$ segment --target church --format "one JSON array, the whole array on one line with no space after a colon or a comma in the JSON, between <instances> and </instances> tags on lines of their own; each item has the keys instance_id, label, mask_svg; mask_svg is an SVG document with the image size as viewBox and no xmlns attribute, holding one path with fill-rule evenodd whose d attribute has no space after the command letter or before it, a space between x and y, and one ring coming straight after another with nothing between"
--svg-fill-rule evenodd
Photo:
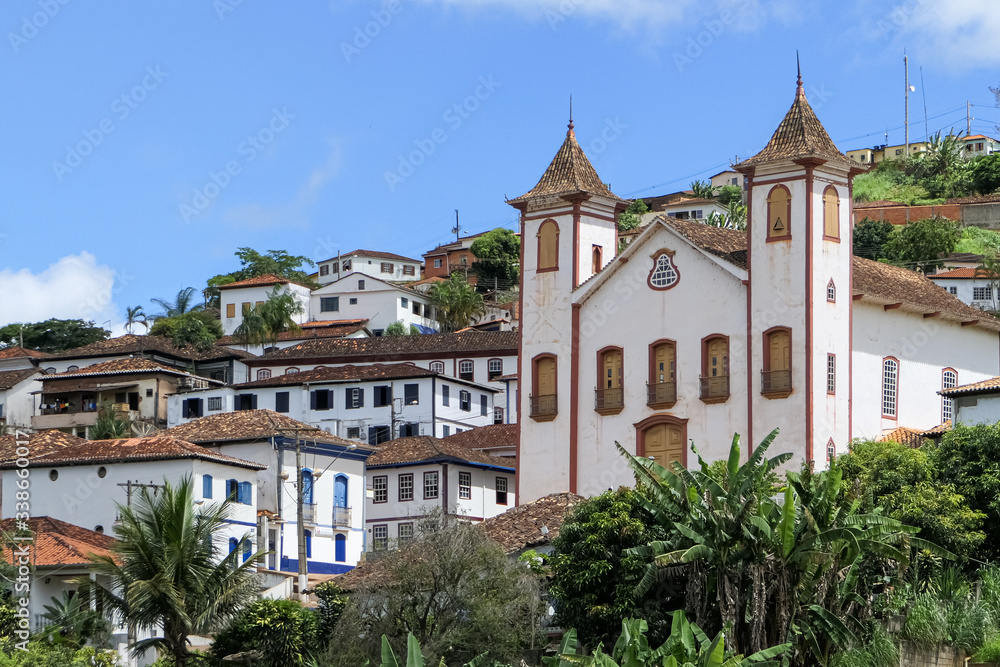
<instances>
[{"instance_id":1,"label":"church","mask_svg":"<svg viewBox=\"0 0 1000 667\"><path fill-rule=\"evenodd\" d=\"M614 444L665 465L674 460L693 466L692 444L707 461L727 456L734 433L740 433L744 460L753 446L776 427L781 431L770 452L793 452L792 468L807 460L820 469L857 438L875 438L900 426L924 431L951 419L953 405L938 391L1000 375L1000 321L963 303L917 272L852 256L852 180L865 169L841 154L809 105L799 76L793 103L765 148L733 168L746 176L747 231L728 230L664 216L656 218L619 254L616 219L628 204L607 188L577 142L572 121L561 147L535 187L508 203L521 213L521 316L518 478L519 503L566 491L588 496L635 481Z\"/></svg>"}]
</instances>

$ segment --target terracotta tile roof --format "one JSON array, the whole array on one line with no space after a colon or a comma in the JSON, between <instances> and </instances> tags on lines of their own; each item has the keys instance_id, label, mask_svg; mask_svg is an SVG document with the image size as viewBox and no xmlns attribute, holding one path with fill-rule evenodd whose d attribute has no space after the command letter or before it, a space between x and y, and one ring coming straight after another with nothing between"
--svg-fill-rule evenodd
<instances>
[{"instance_id":1,"label":"terracotta tile roof","mask_svg":"<svg viewBox=\"0 0 1000 667\"><path fill-rule=\"evenodd\" d=\"M945 202L948 204L973 204L994 203L1000 201L1000 194L988 194L984 195L976 195L958 198L949 199Z\"/></svg>"},{"instance_id":2,"label":"terracotta tile roof","mask_svg":"<svg viewBox=\"0 0 1000 667\"><path fill-rule=\"evenodd\" d=\"M410 436L385 443L369 458L367 464L369 469L422 462L453 461L492 466L514 471L513 463L509 459L496 457L471 449L446 439L440 439L429 436Z\"/></svg>"},{"instance_id":3,"label":"terracotta tile roof","mask_svg":"<svg viewBox=\"0 0 1000 667\"><path fill-rule=\"evenodd\" d=\"M100 341L74 349L46 355L50 359L77 359L112 356L154 354L159 354L187 361L212 361L237 358L242 359L257 358L252 354L244 351L221 347L206 351L201 351L187 347L181 348L174 345L169 339L158 336L128 334L123 336Z\"/></svg>"},{"instance_id":4,"label":"terracotta tile roof","mask_svg":"<svg viewBox=\"0 0 1000 667\"><path fill-rule=\"evenodd\" d=\"M663 215L656 218L675 230L690 241L694 245L710 253L720 257L741 268L746 268L746 258L747 236L745 232L714 227L695 221L681 220Z\"/></svg>"},{"instance_id":5,"label":"terracotta tile roof","mask_svg":"<svg viewBox=\"0 0 1000 667\"><path fill-rule=\"evenodd\" d=\"M508 200L508 204L519 204L538 197L559 196L581 193L596 195L617 201L622 200L611 192L602 181L577 141L571 122L570 127L565 140L536 186L525 194L512 200Z\"/></svg>"},{"instance_id":6,"label":"terracotta tile roof","mask_svg":"<svg viewBox=\"0 0 1000 667\"><path fill-rule=\"evenodd\" d=\"M504 513L485 520L478 525L490 538L498 543L509 554L516 553L526 549L548 543L557 537L565 520L576 505L583 501L583 497L570 493L559 493L546 496L511 509Z\"/></svg>"},{"instance_id":7,"label":"terracotta tile roof","mask_svg":"<svg viewBox=\"0 0 1000 667\"><path fill-rule=\"evenodd\" d=\"M948 420L941 424L925 431L921 434L925 437L935 437L940 436L952 429L952 421Z\"/></svg>"},{"instance_id":8,"label":"terracotta tile roof","mask_svg":"<svg viewBox=\"0 0 1000 667\"><path fill-rule=\"evenodd\" d=\"M81 465L91 465L103 463L125 463L164 460L197 459L255 470L265 470L266 466L253 462L212 452L200 446L169 436L156 435L150 437L113 440L90 440L29 458L29 468ZM0 463L0 468L13 468L14 462Z\"/></svg>"},{"instance_id":9,"label":"terracotta tile roof","mask_svg":"<svg viewBox=\"0 0 1000 667\"><path fill-rule=\"evenodd\" d=\"M46 375L40 380L64 379L68 377L81 377L158 372L167 373L172 375L192 377L187 373L143 358L127 358L107 361L60 373Z\"/></svg>"},{"instance_id":10,"label":"terracotta tile roof","mask_svg":"<svg viewBox=\"0 0 1000 667\"><path fill-rule=\"evenodd\" d=\"M315 359L328 361L356 357L379 358L388 361L401 359L411 355L440 355L470 353L496 353L500 356L517 354L519 337L518 332L487 332L472 331L464 333L444 334L430 334L343 339L322 339L312 340L269 353L249 362L250 365L268 365L294 359Z\"/></svg>"},{"instance_id":11,"label":"terracotta tile roof","mask_svg":"<svg viewBox=\"0 0 1000 667\"><path fill-rule=\"evenodd\" d=\"M938 278L950 279L989 278L989 273L975 268L967 267L959 268L928 275L929 279L940 279Z\"/></svg>"},{"instance_id":12,"label":"terracotta tile roof","mask_svg":"<svg viewBox=\"0 0 1000 667\"><path fill-rule=\"evenodd\" d=\"M27 446L30 452L29 456L37 456L60 450L64 448L85 443L88 440L54 429L31 433L27 439ZM17 458L16 449L24 444L24 438L18 438L13 432L0 437L0 462L13 461Z\"/></svg>"},{"instance_id":13,"label":"terracotta tile roof","mask_svg":"<svg viewBox=\"0 0 1000 667\"><path fill-rule=\"evenodd\" d=\"M364 330L368 319L319 322L308 323L300 325L301 330L296 332L290 331L281 332L278 337L278 341L305 340L319 338L342 338ZM242 344L236 336L228 335L217 340L217 345L233 346Z\"/></svg>"},{"instance_id":14,"label":"terracotta tile roof","mask_svg":"<svg viewBox=\"0 0 1000 667\"><path fill-rule=\"evenodd\" d=\"M914 448L919 447L923 444L923 432L918 430L905 427L899 427L883 433L877 440L897 442Z\"/></svg>"},{"instance_id":15,"label":"terracotta tile roof","mask_svg":"<svg viewBox=\"0 0 1000 667\"><path fill-rule=\"evenodd\" d=\"M159 435L198 444L214 442L261 440L276 436L294 437L291 429L303 429L299 439L339 445L347 447L355 445L360 449L367 450L372 448L354 441L345 440L312 426L271 410L260 409L258 410L241 410L210 415L162 431Z\"/></svg>"},{"instance_id":16,"label":"terracotta tile roof","mask_svg":"<svg viewBox=\"0 0 1000 667\"><path fill-rule=\"evenodd\" d=\"M722 205L716 199L698 198L688 198L669 204L663 206L686 206L694 204L713 204L722 207Z\"/></svg>"},{"instance_id":17,"label":"terracotta tile roof","mask_svg":"<svg viewBox=\"0 0 1000 667\"><path fill-rule=\"evenodd\" d=\"M247 287L279 285L288 284L294 281L274 274L265 274L262 275L218 286L218 290L223 290Z\"/></svg>"},{"instance_id":18,"label":"terracotta tile roof","mask_svg":"<svg viewBox=\"0 0 1000 667\"><path fill-rule=\"evenodd\" d=\"M16 385L22 381L36 374L40 373L39 369L33 368L8 371L0 371L0 390L6 390Z\"/></svg>"},{"instance_id":19,"label":"terracotta tile roof","mask_svg":"<svg viewBox=\"0 0 1000 667\"><path fill-rule=\"evenodd\" d=\"M988 314L964 303L941 287L935 284L925 275L903 268L877 262L854 256L853 261L854 295L860 294L886 304L901 303L915 311L927 314L938 312L950 319L966 322L974 322L981 326L1000 331L1000 321Z\"/></svg>"},{"instance_id":20,"label":"terracotta tile roof","mask_svg":"<svg viewBox=\"0 0 1000 667\"><path fill-rule=\"evenodd\" d=\"M369 365L352 365L318 368L285 375L276 375L269 378L233 385L234 390L259 387L296 386L306 383L333 383L388 379L402 379L432 377L442 375L410 363L384 364L377 363ZM450 381L465 382L450 377ZM483 386L482 391L489 390Z\"/></svg>"},{"instance_id":21,"label":"terracotta tile roof","mask_svg":"<svg viewBox=\"0 0 1000 667\"><path fill-rule=\"evenodd\" d=\"M995 377L983 381L957 386L953 388L944 389L937 392L943 396L956 396L983 393L993 393L1000 390L1000 377Z\"/></svg>"},{"instance_id":22,"label":"terracotta tile roof","mask_svg":"<svg viewBox=\"0 0 1000 667\"><path fill-rule=\"evenodd\" d=\"M27 357L35 358L39 359L46 358L48 354L38 351L15 346L10 347L0 348L0 360Z\"/></svg>"},{"instance_id":23,"label":"terracotta tile roof","mask_svg":"<svg viewBox=\"0 0 1000 667\"><path fill-rule=\"evenodd\" d=\"M439 284L447 281L447 279L441 276L432 276L418 280L406 282L406 285L412 288L415 288L419 286L428 285Z\"/></svg>"},{"instance_id":24,"label":"terracotta tile roof","mask_svg":"<svg viewBox=\"0 0 1000 667\"><path fill-rule=\"evenodd\" d=\"M29 517L28 525L34 537L30 552L34 567L76 566L89 565L91 561L90 555L113 556L112 550L116 542L116 538L49 517ZM13 518L0 521L0 531L12 535L17 527ZM10 565L13 561L13 548L4 548L3 553L3 560Z\"/></svg>"},{"instance_id":25,"label":"terracotta tile roof","mask_svg":"<svg viewBox=\"0 0 1000 667\"><path fill-rule=\"evenodd\" d=\"M304 329L320 328L342 326L350 326L368 323L368 319L362 318L356 319L330 320L306 322L299 326Z\"/></svg>"},{"instance_id":26,"label":"terracotta tile roof","mask_svg":"<svg viewBox=\"0 0 1000 667\"><path fill-rule=\"evenodd\" d=\"M420 264L423 261L396 254L387 252L358 249L352 252L341 255L341 259L359 256L407 262Z\"/></svg>"},{"instance_id":27,"label":"terracotta tile roof","mask_svg":"<svg viewBox=\"0 0 1000 667\"><path fill-rule=\"evenodd\" d=\"M422 255L422 257L427 257L436 254L446 254L450 251L455 251L465 249L462 242L475 239L488 233L493 230L490 230L459 238L460 239L443 244L438 245L430 251Z\"/></svg>"},{"instance_id":28,"label":"terracotta tile roof","mask_svg":"<svg viewBox=\"0 0 1000 667\"><path fill-rule=\"evenodd\" d=\"M497 425L489 425L471 429L441 439L449 444L456 445L467 449L481 451L493 449L517 449L520 435L518 424L501 424Z\"/></svg>"},{"instance_id":29,"label":"terracotta tile roof","mask_svg":"<svg viewBox=\"0 0 1000 667\"><path fill-rule=\"evenodd\" d=\"M517 380L518 376L516 372L511 374L506 374L495 379L498 381Z\"/></svg>"},{"instance_id":30,"label":"terracotta tile roof","mask_svg":"<svg viewBox=\"0 0 1000 667\"><path fill-rule=\"evenodd\" d=\"M764 149L754 156L735 166L734 169L743 170L762 164L808 158L816 158L858 169L863 168L845 156L835 145L813 111L806 98L800 79L794 102Z\"/></svg>"}]
</instances>

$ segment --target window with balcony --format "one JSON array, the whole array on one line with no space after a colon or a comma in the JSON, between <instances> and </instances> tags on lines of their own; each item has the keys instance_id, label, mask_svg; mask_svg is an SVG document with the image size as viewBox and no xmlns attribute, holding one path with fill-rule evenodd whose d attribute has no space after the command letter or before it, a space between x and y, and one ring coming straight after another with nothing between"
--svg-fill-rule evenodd
<instances>
[{"instance_id":1,"label":"window with balcony","mask_svg":"<svg viewBox=\"0 0 1000 667\"><path fill-rule=\"evenodd\" d=\"M618 414L623 408L623 352L621 348L615 347L607 347L598 352L598 385L595 398L595 410L602 414Z\"/></svg>"},{"instance_id":2,"label":"window with balcony","mask_svg":"<svg viewBox=\"0 0 1000 667\"><path fill-rule=\"evenodd\" d=\"M463 360L459 362L459 378L463 380L474 381L474 362L470 360Z\"/></svg>"},{"instance_id":3,"label":"window with balcony","mask_svg":"<svg viewBox=\"0 0 1000 667\"><path fill-rule=\"evenodd\" d=\"M547 219L540 225L537 237L538 246L537 253L537 272L558 270L558 252L559 230L558 225L553 219Z\"/></svg>"},{"instance_id":4,"label":"window with balcony","mask_svg":"<svg viewBox=\"0 0 1000 667\"><path fill-rule=\"evenodd\" d=\"M898 408L898 382L899 362L894 358L888 357L883 359L882 394L882 416L886 418L896 419Z\"/></svg>"},{"instance_id":5,"label":"window with balcony","mask_svg":"<svg viewBox=\"0 0 1000 667\"><path fill-rule=\"evenodd\" d=\"M459 499L463 500L467 500L471 499L471 472L459 472Z\"/></svg>"},{"instance_id":6,"label":"window with balcony","mask_svg":"<svg viewBox=\"0 0 1000 667\"><path fill-rule=\"evenodd\" d=\"M539 355L532 360L532 391L529 401L529 416L537 421L549 421L555 418L557 414L557 361L555 355Z\"/></svg>"},{"instance_id":7,"label":"window with balcony","mask_svg":"<svg viewBox=\"0 0 1000 667\"><path fill-rule=\"evenodd\" d=\"M791 347L791 330L784 327L777 327L765 332L763 339L764 345L761 393L768 398L784 398L791 394L792 388Z\"/></svg>"},{"instance_id":8,"label":"window with balcony","mask_svg":"<svg viewBox=\"0 0 1000 667\"><path fill-rule=\"evenodd\" d=\"M839 241L839 231L840 199L836 187L830 185L824 190L823 201L824 229L824 237L826 240Z\"/></svg>"},{"instance_id":9,"label":"window with balcony","mask_svg":"<svg viewBox=\"0 0 1000 667\"><path fill-rule=\"evenodd\" d=\"M649 352L649 363L650 373L647 385L647 405L655 409L666 409L672 407L677 400L676 365L676 345L674 341L668 340L662 340L651 344Z\"/></svg>"},{"instance_id":10,"label":"window with balcony","mask_svg":"<svg viewBox=\"0 0 1000 667\"><path fill-rule=\"evenodd\" d=\"M729 361L729 344L728 337L720 335L713 335L702 340L702 374L700 378L700 397L703 402L710 403L725 402L730 394Z\"/></svg>"},{"instance_id":11,"label":"window with balcony","mask_svg":"<svg viewBox=\"0 0 1000 667\"><path fill-rule=\"evenodd\" d=\"M791 239L790 228L790 220L791 198L788 188L783 185L777 185L771 190L767 199L767 218L768 222L767 233L767 241L782 241Z\"/></svg>"}]
</instances>

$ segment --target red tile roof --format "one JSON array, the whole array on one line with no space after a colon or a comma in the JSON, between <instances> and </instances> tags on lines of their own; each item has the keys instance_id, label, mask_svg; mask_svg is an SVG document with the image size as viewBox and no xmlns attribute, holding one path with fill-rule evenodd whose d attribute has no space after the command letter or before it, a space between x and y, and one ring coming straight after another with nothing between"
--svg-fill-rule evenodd
<instances>
[{"instance_id":1,"label":"red tile roof","mask_svg":"<svg viewBox=\"0 0 1000 667\"><path fill-rule=\"evenodd\" d=\"M81 377L144 373L166 373L178 376L191 376L187 373L146 359L138 358L128 358L111 360L60 373L45 375L41 380L46 381L56 379L63 379L67 377Z\"/></svg>"},{"instance_id":2,"label":"red tile roof","mask_svg":"<svg viewBox=\"0 0 1000 667\"><path fill-rule=\"evenodd\" d=\"M977 268L963 267L928 275L931 280L940 278L953 279L984 278L989 278L989 273L985 271L981 271Z\"/></svg>"},{"instance_id":3,"label":"red tile roof","mask_svg":"<svg viewBox=\"0 0 1000 667\"><path fill-rule=\"evenodd\" d=\"M47 516L32 517L27 520L30 531L35 535L29 551L34 567L78 566L91 564L91 555L104 556L113 556L112 550L116 542L113 537L55 519ZM13 534L17 528L14 518L0 521L0 530L5 534ZM13 562L14 548L3 548L3 561L9 564Z\"/></svg>"},{"instance_id":4,"label":"red tile roof","mask_svg":"<svg viewBox=\"0 0 1000 667\"><path fill-rule=\"evenodd\" d=\"M74 349L46 355L47 359L78 359L130 355L150 355L157 354L187 361L212 361L232 359L251 359L257 356L244 351L221 347L206 351L200 351L190 347L176 347L169 339L159 336L129 334L122 336L100 341Z\"/></svg>"},{"instance_id":5,"label":"red tile roof","mask_svg":"<svg viewBox=\"0 0 1000 667\"><path fill-rule=\"evenodd\" d=\"M507 202L513 205L523 203L538 197L561 196L579 193L586 193L621 202L619 197L611 192L600 178L577 141L571 122L570 128L562 145L535 187L523 195Z\"/></svg>"},{"instance_id":6,"label":"red tile roof","mask_svg":"<svg viewBox=\"0 0 1000 667\"><path fill-rule=\"evenodd\" d=\"M444 334L430 334L341 339L322 339L312 340L269 353L249 362L249 365L266 366L291 360L315 359L320 363L332 363L336 360L348 360L359 357L391 361L402 360L412 356L424 356L480 353L501 356L517 355L519 335L516 331L498 332L471 331L462 333Z\"/></svg>"},{"instance_id":7,"label":"red tile roof","mask_svg":"<svg viewBox=\"0 0 1000 667\"><path fill-rule=\"evenodd\" d=\"M359 249L349 253L341 255L341 259L359 256L391 260L421 264L421 260L415 259L392 253Z\"/></svg>"},{"instance_id":8,"label":"red tile roof","mask_svg":"<svg viewBox=\"0 0 1000 667\"><path fill-rule=\"evenodd\" d=\"M562 526L574 507L585 499L580 496L565 492L546 496L532 502L520 505L501 514L487 519L477 525L508 554L516 553L529 548L549 543L559 535Z\"/></svg>"},{"instance_id":9,"label":"red tile roof","mask_svg":"<svg viewBox=\"0 0 1000 667\"><path fill-rule=\"evenodd\" d=\"M7 390L28 378L42 372L35 368L24 369L8 371L0 371L0 390Z\"/></svg>"},{"instance_id":10,"label":"red tile roof","mask_svg":"<svg viewBox=\"0 0 1000 667\"><path fill-rule=\"evenodd\" d=\"M906 445L913 448L920 447L923 443L923 435L922 431L905 427L898 427L882 434L878 439L882 441L891 441Z\"/></svg>"},{"instance_id":11,"label":"red tile roof","mask_svg":"<svg viewBox=\"0 0 1000 667\"><path fill-rule=\"evenodd\" d=\"M353 320L313 322L300 325L300 331L286 331L279 333L278 341L289 341L306 340L318 338L342 338L356 333L365 330L368 319ZM217 340L216 345L223 346L234 346L242 345L237 336L227 335Z\"/></svg>"},{"instance_id":12,"label":"red tile roof","mask_svg":"<svg viewBox=\"0 0 1000 667\"><path fill-rule=\"evenodd\" d=\"M241 410L210 415L162 431L159 435L166 437L171 437L197 444L205 444L214 442L264 440L276 436L294 437L293 429L303 429L299 439L305 441L332 444L348 447L355 446L363 450L374 449L356 442L342 439L312 426L271 410Z\"/></svg>"},{"instance_id":13,"label":"red tile roof","mask_svg":"<svg viewBox=\"0 0 1000 667\"><path fill-rule=\"evenodd\" d=\"M307 383L335 383L387 379L401 379L431 377L442 375L410 363L384 364L377 363L369 365L351 365L319 368L288 374L232 385L234 389L241 389L259 387L295 386ZM454 378L448 377L452 382L466 382ZM496 391L482 387L482 391Z\"/></svg>"},{"instance_id":14,"label":"red tile roof","mask_svg":"<svg viewBox=\"0 0 1000 667\"><path fill-rule=\"evenodd\" d=\"M953 388L944 389L937 392L943 396L954 396L984 393L992 393L1000 391L1000 377L995 377L983 381L957 386Z\"/></svg>"},{"instance_id":15,"label":"red tile roof","mask_svg":"<svg viewBox=\"0 0 1000 667\"><path fill-rule=\"evenodd\" d=\"M53 429L31 433L27 438L27 447L29 451L29 457L42 455L68 447L85 443L85 439ZM0 436L0 462L13 461L17 458L17 449L25 444L25 438L14 433Z\"/></svg>"},{"instance_id":16,"label":"red tile roof","mask_svg":"<svg viewBox=\"0 0 1000 667\"><path fill-rule=\"evenodd\" d=\"M266 466L253 462L213 452L197 445L169 436L156 435L148 437L111 440L95 440L73 445L29 458L29 468L81 465L92 465L104 463L125 463L164 460L195 459L230 465L255 470L265 470ZM15 464L9 462L0 464L0 468L11 468Z\"/></svg>"},{"instance_id":17,"label":"red tile roof","mask_svg":"<svg viewBox=\"0 0 1000 667\"><path fill-rule=\"evenodd\" d=\"M516 449L519 441L519 424L500 424L498 425L489 425L471 429L441 439L448 443L472 450L483 451L494 449Z\"/></svg>"},{"instance_id":18,"label":"red tile roof","mask_svg":"<svg viewBox=\"0 0 1000 667\"><path fill-rule=\"evenodd\" d=\"M378 451L369 458L367 463L368 469L408 464L442 461L453 461L483 465L514 471L514 463L508 458L495 457L469 448L455 442L449 442L448 438L440 439L429 436L411 436L390 441L378 447Z\"/></svg>"},{"instance_id":19,"label":"red tile roof","mask_svg":"<svg viewBox=\"0 0 1000 667\"><path fill-rule=\"evenodd\" d=\"M941 424L925 431L921 434L925 437L935 437L940 436L952 429L952 420L947 420Z\"/></svg>"},{"instance_id":20,"label":"red tile roof","mask_svg":"<svg viewBox=\"0 0 1000 667\"><path fill-rule=\"evenodd\" d=\"M218 286L218 290L223 290L247 287L279 285L288 284L294 281L274 274L265 274L262 275Z\"/></svg>"},{"instance_id":21,"label":"red tile roof","mask_svg":"<svg viewBox=\"0 0 1000 667\"><path fill-rule=\"evenodd\" d=\"M0 360L27 357L42 359L48 356L48 354L38 351L15 346L10 347L0 348Z\"/></svg>"}]
</instances>

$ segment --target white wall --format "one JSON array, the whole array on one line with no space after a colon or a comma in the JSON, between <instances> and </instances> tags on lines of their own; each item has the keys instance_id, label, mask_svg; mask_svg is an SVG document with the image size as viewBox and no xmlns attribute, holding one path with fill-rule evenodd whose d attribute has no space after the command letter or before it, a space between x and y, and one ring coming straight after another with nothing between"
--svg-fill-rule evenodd
<instances>
[{"instance_id":1,"label":"white wall","mask_svg":"<svg viewBox=\"0 0 1000 667\"><path fill-rule=\"evenodd\" d=\"M289 283L284 285L251 286L220 290L220 314L224 335L231 335L243 321L243 304L248 304L251 308L258 303L267 301L268 297L277 289L282 293L292 293L295 297L296 301L302 305L302 312L292 318L299 324L309 321L310 289L297 284ZM234 317L227 317L229 303L234 305Z\"/></svg>"},{"instance_id":2,"label":"white wall","mask_svg":"<svg viewBox=\"0 0 1000 667\"><path fill-rule=\"evenodd\" d=\"M854 303L853 404L853 438L875 438L885 430L903 426L916 429L928 429L942 422L942 397L936 393L942 388L942 372L946 367L956 370L958 385L976 382L1000 375L1000 357L997 333L974 326L963 327L957 323L905 312L901 308L886 311L880 306L859 301ZM899 377L898 417L894 420L882 417L882 362L889 355L900 360Z\"/></svg>"},{"instance_id":3,"label":"white wall","mask_svg":"<svg viewBox=\"0 0 1000 667\"><path fill-rule=\"evenodd\" d=\"M936 278L933 274L928 276L931 281L949 291L955 287L955 297L965 303L981 309L990 310L996 310L1000 305L1000 296L996 287L986 278ZM974 299L974 288L984 288L991 287L992 298L985 300Z\"/></svg>"},{"instance_id":4,"label":"white wall","mask_svg":"<svg viewBox=\"0 0 1000 667\"><path fill-rule=\"evenodd\" d=\"M961 396L955 398L955 422L962 425L995 424L1000 422L1000 395L994 394L980 394L971 396Z\"/></svg>"},{"instance_id":5,"label":"white wall","mask_svg":"<svg viewBox=\"0 0 1000 667\"><path fill-rule=\"evenodd\" d=\"M412 290L405 290L385 283L364 274L351 273L314 291L311 298L311 320L318 321L341 319L368 319L368 329L374 332L384 330L391 322L402 321L407 328L411 323L439 330L439 325L433 318L424 315L431 312L428 298ZM322 297L339 297L339 307L337 311L321 311ZM412 309L413 302L420 303L421 315L413 314ZM402 307L401 298L407 298L407 307ZM363 280L365 288L358 287ZM353 298L357 303L351 304Z\"/></svg>"},{"instance_id":6,"label":"white wall","mask_svg":"<svg viewBox=\"0 0 1000 667\"><path fill-rule=\"evenodd\" d=\"M361 255L354 255L350 257L341 257L339 264L341 269L346 262L350 262L350 269L342 272L346 274L352 272L361 273L389 281L415 281L420 279L423 262L415 260L405 261L394 259L385 259ZM338 267L338 258L333 258L317 263L317 281L321 286L337 280L341 272L334 270ZM389 263L393 265L393 272L389 273L382 272L382 263ZM329 275L320 275L323 265L329 266ZM412 267L413 271L411 275L405 275L404 266Z\"/></svg>"},{"instance_id":7,"label":"white wall","mask_svg":"<svg viewBox=\"0 0 1000 667\"><path fill-rule=\"evenodd\" d=\"M6 390L0 390L0 414L4 419L6 426L26 428L30 427L36 399L32 392L41 389L41 383L36 381L36 378L41 377L41 373L37 373Z\"/></svg>"}]
</instances>

